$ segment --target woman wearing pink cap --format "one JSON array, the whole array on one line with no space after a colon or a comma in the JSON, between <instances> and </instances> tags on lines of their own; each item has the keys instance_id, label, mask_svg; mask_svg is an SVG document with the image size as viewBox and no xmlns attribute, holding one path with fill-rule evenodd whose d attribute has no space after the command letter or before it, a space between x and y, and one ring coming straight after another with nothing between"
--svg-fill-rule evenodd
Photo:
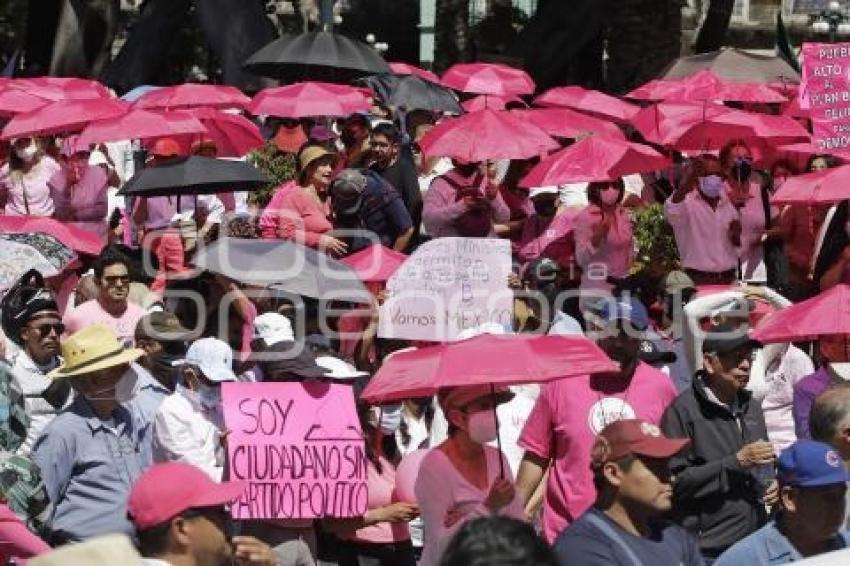
<instances>
[{"instance_id":1,"label":"woman wearing pink cap","mask_svg":"<svg viewBox=\"0 0 850 566\"><path fill-rule=\"evenodd\" d=\"M510 465L501 450L486 444L496 439L498 428L495 413L496 406L510 400L513 395L509 390L485 385L449 387L440 391L438 400L449 424L449 439L430 451L423 459L415 486L415 492L423 522L424 534L424 550L419 566L432 566L438 563L445 547L454 534L467 520L482 516L499 515L525 519L525 513L514 489Z\"/></svg>"}]
</instances>

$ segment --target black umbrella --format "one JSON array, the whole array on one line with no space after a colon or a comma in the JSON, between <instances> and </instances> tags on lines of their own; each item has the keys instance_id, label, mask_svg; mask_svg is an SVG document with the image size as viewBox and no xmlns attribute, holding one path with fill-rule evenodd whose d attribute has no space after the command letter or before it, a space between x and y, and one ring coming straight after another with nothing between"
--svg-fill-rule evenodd
<instances>
[{"instance_id":1,"label":"black umbrella","mask_svg":"<svg viewBox=\"0 0 850 566\"><path fill-rule=\"evenodd\" d=\"M320 299L369 302L371 296L357 275L350 267L314 249L287 240L242 239L225 237L199 249L193 261L196 267L219 274L244 283L266 287L270 286L274 290Z\"/></svg>"},{"instance_id":2,"label":"black umbrella","mask_svg":"<svg viewBox=\"0 0 850 566\"><path fill-rule=\"evenodd\" d=\"M367 44L342 35L329 32L318 31L295 35L287 34L263 47L245 61L243 68L255 74L292 81L302 80L347 81L363 75L392 72L387 63L374 49Z\"/></svg>"},{"instance_id":3,"label":"black umbrella","mask_svg":"<svg viewBox=\"0 0 850 566\"><path fill-rule=\"evenodd\" d=\"M169 163L153 167L146 167L132 177L119 191L118 195L158 196L200 194L257 189L269 183L269 179L257 168L247 162L194 156L177 159Z\"/></svg>"},{"instance_id":4,"label":"black umbrella","mask_svg":"<svg viewBox=\"0 0 850 566\"><path fill-rule=\"evenodd\" d=\"M420 78L414 75L379 74L357 79L355 83L372 89L380 99L390 106L403 107L409 110L417 109L456 114L464 113L454 92L448 88Z\"/></svg>"}]
</instances>

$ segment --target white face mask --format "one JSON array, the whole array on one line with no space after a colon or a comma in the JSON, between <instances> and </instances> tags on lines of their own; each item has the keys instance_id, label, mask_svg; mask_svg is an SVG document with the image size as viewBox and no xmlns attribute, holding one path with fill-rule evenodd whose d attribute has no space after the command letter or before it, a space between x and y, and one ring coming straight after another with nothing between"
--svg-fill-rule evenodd
<instances>
[{"instance_id":1,"label":"white face mask","mask_svg":"<svg viewBox=\"0 0 850 566\"><path fill-rule=\"evenodd\" d=\"M114 395L105 395L104 393L111 390L112 387L107 388L84 395L90 401L109 401L113 400L123 404L129 402L135 397L136 391L137 376L135 372L131 371L126 371L119 380L114 387Z\"/></svg>"},{"instance_id":2,"label":"white face mask","mask_svg":"<svg viewBox=\"0 0 850 566\"><path fill-rule=\"evenodd\" d=\"M38 152L38 147L35 141L31 141L27 146L20 148L15 147L15 153L17 157L26 163L32 162Z\"/></svg>"},{"instance_id":3,"label":"white face mask","mask_svg":"<svg viewBox=\"0 0 850 566\"><path fill-rule=\"evenodd\" d=\"M469 415L468 420L468 433L472 441L483 444L496 440L497 434L497 422L494 409L488 409L475 412Z\"/></svg>"},{"instance_id":4,"label":"white face mask","mask_svg":"<svg viewBox=\"0 0 850 566\"><path fill-rule=\"evenodd\" d=\"M373 427L377 428L385 435L394 435L400 426L402 417L400 404L394 404L381 407L371 407L370 423Z\"/></svg>"}]
</instances>

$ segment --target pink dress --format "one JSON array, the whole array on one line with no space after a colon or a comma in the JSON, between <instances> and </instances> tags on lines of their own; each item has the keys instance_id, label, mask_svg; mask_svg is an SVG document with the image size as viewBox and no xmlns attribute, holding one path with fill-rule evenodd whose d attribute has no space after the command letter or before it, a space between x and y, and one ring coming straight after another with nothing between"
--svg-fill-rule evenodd
<instances>
[{"instance_id":1,"label":"pink dress","mask_svg":"<svg viewBox=\"0 0 850 566\"><path fill-rule=\"evenodd\" d=\"M15 216L52 216L54 209L54 204L48 182L60 169L59 164L50 157L45 155L40 160L26 175L22 175L18 172L10 173L8 163L0 167L0 195L4 194L6 199L5 214Z\"/></svg>"}]
</instances>

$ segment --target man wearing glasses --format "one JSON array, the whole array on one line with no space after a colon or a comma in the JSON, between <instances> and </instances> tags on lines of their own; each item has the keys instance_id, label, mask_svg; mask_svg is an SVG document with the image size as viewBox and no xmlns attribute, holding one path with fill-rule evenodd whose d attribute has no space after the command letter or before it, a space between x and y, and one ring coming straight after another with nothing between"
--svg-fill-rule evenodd
<instances>
[{"instance_id":1,"label":"man wearing glasses","mask_svg":"<svg viewBox=\"0 0 850 566\"><path fill-rule=\"evenodd\" d=\"M766 506L776 503L777 492L773 466L775 459L774 449L768 438L763 414L760 405L745 388L749 380L753 350L758 344L747 337L746 328L725 321L707 333L703 345L702 367L696 373L691 387L680 394L664 413L661 424L665 437L690 439L690 447L670 459L674 493L673 518L699 538L700 549L707 562L712 562L728 547L760 528L766 521Z\"/></svg>"},{"instance_id":2,"label":"man wearing glasses","mask_svg":"<svg viewBox=\"0 0 850 566\"><path fill-rule=\"evenodd\" d=\"M94 280L98 290L97 297L79 305L66 315L64 320L68 335L94 323L103 323L110 327L124 344L129 347L133 345L136 325L144 313L142 308L128 300L130 285L129 267L127 261L116 251L107 247L94 264Z\"/></svg>"},{"instance_id":3,"label":"man wearing glasses","mask_svg":"<svg viewBox=\"0 0 850 566\"><path fill-rule=\"evenodd\" d=\"M29 419L26 435L18 450L19 454L28 455L40 433L69 399L71 389L65 382L52 382L46 374L60 365L59 350L59 338L64 329L54 297L46 288L42 277L37 271L31 270L9 291L2 303L4 332L20 349L10 359L14 381L23 395L25 412Z\"/></svg>"}]
</instances>

